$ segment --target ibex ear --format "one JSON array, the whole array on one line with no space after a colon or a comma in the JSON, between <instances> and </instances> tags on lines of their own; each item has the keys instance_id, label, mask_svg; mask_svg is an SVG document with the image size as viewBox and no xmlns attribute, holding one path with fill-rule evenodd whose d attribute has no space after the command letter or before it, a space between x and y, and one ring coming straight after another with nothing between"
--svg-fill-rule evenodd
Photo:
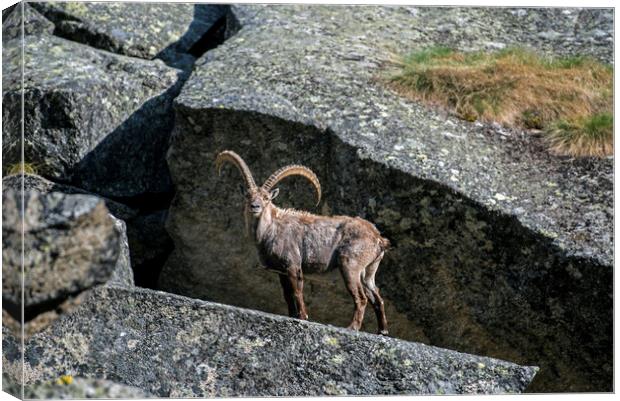
<instances>
[{"instance_id":1,"label":"ibex ear","mask_svg":"<svg viewBox=\"0 0 620 401\"><path fill-rule=\"evenodd\" d=\"M241 195L245 197L247 191L246 190L245 186L241 184L239 184L239 190L241 194Z\"/></svg>"},{"instance_id":2,"label":"ibex ear","mask_svg":"<svg viewBox=\"0 0 620 401\"><path fill-rule=\"evenodd\" d=\"M278 196L279 192L279 188L275 188L277 189L273 189L270 193L270 200L272 200L276 198Z\"/></svg>"}]
</instances>

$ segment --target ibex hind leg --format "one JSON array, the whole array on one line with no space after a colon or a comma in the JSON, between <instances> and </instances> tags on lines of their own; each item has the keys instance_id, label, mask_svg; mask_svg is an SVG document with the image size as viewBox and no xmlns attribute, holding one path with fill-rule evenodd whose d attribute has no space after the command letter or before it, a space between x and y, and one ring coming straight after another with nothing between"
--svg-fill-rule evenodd
<instances>
[{"instance_id":1,"label":"ibex hind leg","mask_svg":"<svg viewBox=\"0 0 620 401\"><path fill-rule=\"evenodd\" d=\"M356 331L360 329L363 321L366 306L368 302L361 279L361 275L363 268L355 259L347 258L341 258L340 269L347 289L353 298L355 306L353 317L351 322L348 328Z\"/></svg>"},{"instance_id":2,"label":"ibex hind leg","mask_svg":"<svg viewBox=\"0 0 620 401\"><path fill-rule=\"evenodd\" d=\"M362 280L365 292L373 307L377 319L378 333L384 335L388 335L388 325L384 307L384 302L381 296L378 288L375 283L375 275L378 269L380 263L385 253L381 252L374 261L367 266L362 276Z\"/></svg>"}]
</instances>

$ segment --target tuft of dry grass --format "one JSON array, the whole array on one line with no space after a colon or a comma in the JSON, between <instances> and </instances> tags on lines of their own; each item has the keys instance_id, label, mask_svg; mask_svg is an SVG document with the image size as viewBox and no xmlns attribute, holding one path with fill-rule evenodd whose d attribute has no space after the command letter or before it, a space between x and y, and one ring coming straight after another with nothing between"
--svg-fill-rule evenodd
<instances>
[{"instance_id":1,"label":"tuft of dry grass","mask_svg":"<svg viewBox=\"0 0 620 401\"><path fill-rule=\"evenodd\" d=\"M546 131L547 135L547 140L553 153L560 154L568 154L576 156L598 156L600 157L613 154L613 117L611 113L601 113L589 117L585 117L571 120L559 120L550 124Z\"/></svg>"},{"instance_id":2,"label":"tuft of dry grass","mask_svg":"<svg viewBox=\"0 0 620 401\"><path fill-rule=\"evenodd\" d=\"M9 166L8 165L7 171L7 175L11 175L22 174L22 172L26 174L37 174L37 169L35 165L31 163L16 163Z\"/></svg>"},{"instance_id":3,"label":"tuft of dry grass","mask_svg":"<svg viewBox=\"0 0 620 401\"><path fill-rule=\"evenodd\" d=\"M389 79L389 85L399 92L414 99L443 106L453 111L460 117L469 121L480 120L490 122L498 122L507 126L541 129L547 134L553 153L577 156L600 156L613 154L613 68L586 57L547 58L525 49L514 48L492 53L479 52L463 53L440 47L435 47L413 53L399 61L400 72Z\"/></svg>"}]
</instances>

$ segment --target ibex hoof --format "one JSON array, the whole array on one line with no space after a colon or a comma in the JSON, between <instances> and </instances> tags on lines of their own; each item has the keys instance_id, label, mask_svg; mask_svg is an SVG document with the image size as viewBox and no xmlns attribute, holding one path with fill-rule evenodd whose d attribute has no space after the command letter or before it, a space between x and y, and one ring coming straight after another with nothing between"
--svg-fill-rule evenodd
<instances>
[{"instance_id":1,"label":"ibex hoof","mask_svg":"<svg viewBox=\"0 0 620 401\"><path fill-rule=\"evenodd\" d=\"M384 336L388 336L389 332L388 334L388 330L382 330L377 333Z\"/></svg>"}]
</instances>

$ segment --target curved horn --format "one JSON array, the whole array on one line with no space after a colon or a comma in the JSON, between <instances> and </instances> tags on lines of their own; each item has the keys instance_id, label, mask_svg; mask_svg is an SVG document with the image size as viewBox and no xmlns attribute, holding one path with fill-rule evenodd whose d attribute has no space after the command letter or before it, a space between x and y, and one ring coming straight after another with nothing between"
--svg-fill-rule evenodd
<instances>
[{"instance_id":1,"label":"curved horn","mask_svg":"<svg viewBox=\"0 0 620 401\"><path fill-rule=\"evenodd\" d=\"M225 161L234 164L238 168L241 173L246 185L248 189L252 189L256 188L256 185L252 175L247 165L239 155L232 151L227 150L218 154L215 162L218 172L218 176L221 172L221 169Z\"/></svg>"},{"instance_id":2,"label":"curved horn","mask_svg":"<svg viewBox=\"0 0 620 401\"><path fill-rule=\"evenodd\" d=\"M321 186L318 178L312 170L304 166L298 165L289 165L279 169L268 178L262 186L262 188L268 191L279 182L288 176L297 175L303 176L310 181L315 188L317 193L317 206L321 199Z\"/></svg>"}]
</instances>

